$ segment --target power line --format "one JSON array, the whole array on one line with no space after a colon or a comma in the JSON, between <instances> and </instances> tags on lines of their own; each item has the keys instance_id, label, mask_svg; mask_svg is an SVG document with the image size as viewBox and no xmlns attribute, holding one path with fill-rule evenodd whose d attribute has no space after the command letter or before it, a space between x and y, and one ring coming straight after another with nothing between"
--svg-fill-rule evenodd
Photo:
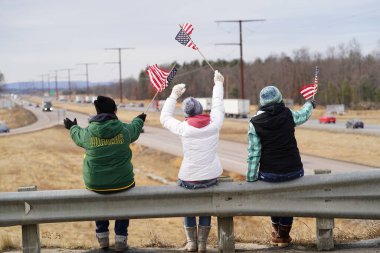
<instances>
[{"instance_id":1,"label":"power line","mask_svg":"<svg viewBox=\"0 0 380 253\"><path fill-rule=\"evenodd\" d=\"M122 74L121 57L121 51L124 50L131 50L136 48L105 48L105 50L118 50L119 57L119 61L115 63L118 63L119 65L119 79L120 95L120 103L124 102L123 101L122 84Z\"/></svg>"},{"instance_id":2,"label":"power line","mask_svg":"<svg viewBox=\"0 0 380 253\"><path fill-rule=\"evenodd\" d=\"M86 70L86 88L87 96L89 96L89 81L88 66L90 65L94 65L97 63L82 63L80 64L76 64L79 65L84 65Z\"/></svg>"},{"instance_id":3,"label":"power line","mask_svg":"<svg viewBox=\"0 0 380 253\"><path fill-rule=\"evenodd\" d=\"M240 47L240 96L243 100L245 96L244 93L244 74L243 55L243 49L242 30L242 23L245 22L252 22L265 21L265 19L253 19L249 20L224 20L214 21L218 23L230 22L239 23L239 32L240 34L239 39L239 43L218 43L214 45L239 45Z\"/></svg>"},{"instance_id":4,"label":"power line","mask_svg":"<svg viewBox=\"0 0 380 253\"><path fill-rule=\"evenodd\" d=\"M75 69L71 68L65 68L67 69L62 69L59 71L67 71L68 77L67 75L68 80L69 96L69 101L71 101L71 86L70 71Z\"/></svg>"}]
</instances>

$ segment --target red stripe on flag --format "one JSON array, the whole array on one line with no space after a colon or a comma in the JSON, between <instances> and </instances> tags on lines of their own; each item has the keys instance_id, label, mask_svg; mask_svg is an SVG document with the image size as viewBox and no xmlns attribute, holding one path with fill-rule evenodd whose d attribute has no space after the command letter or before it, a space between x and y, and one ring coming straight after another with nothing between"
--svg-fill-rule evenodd
<instances>
[{"instance_id":1,"label":"red stripe on flag","mask_svg":"<svg viewBox=\"0 0 380 253\"><path fill-rule=\"evenodd\" d=\"M182 27L182 28L188 35L192 35L190 34L192 33L194 29L192 25L193 24L185 23Z\"/></svg>"},{"instance_id":2,"label":"red stripe on flag","mask_svg":"<svg viewBox=\"0 0 380 253\"><path fill-rule=\"evenodd\" d=\"M316 88L317 86L314 84L308 84L310 85L306 85L302 87L299 91L303 97L307 100L314 96L315 95L317 91Z\"/></svg>"}]
</instances>

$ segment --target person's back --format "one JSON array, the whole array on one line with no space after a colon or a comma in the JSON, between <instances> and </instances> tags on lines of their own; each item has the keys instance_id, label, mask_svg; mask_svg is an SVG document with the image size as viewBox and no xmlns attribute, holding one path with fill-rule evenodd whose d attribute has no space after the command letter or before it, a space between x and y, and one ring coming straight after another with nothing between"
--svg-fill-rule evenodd
<instances>
[{"instance_id":1,"label":"person's back","mask_svg":"<svg viewBox=\"0 0 380 253\"><path fill-rule=\"evenodd\" d=\"M160 121L163 126L181 138L183 151L183 158L178 175L178 185L187 189L196 189L209 187L218 183L217 178L221 175L223 171L217 152L217 148L219 141L219 134L224 118L223 89L223 85L224 77L217 71L215 71L214 78L214 84L212 98L212 106L210 114L203 114L203 108L199 101L191 97L186 98L182 103L182 107L185 117L185 121L179 121L173 117L176 101L185 91L185 84L179 84L173 87L171 95L167 99L161 112ZM190 251L206 252L206 244L211 225L211 216L199 216L198 232L197 227L196 217L184 217L184 224L187 240L185 250Z\"/></svg>"},{"instance_id":2,"label":"person's back","mask_svg":"<svg viewBox=\"0 0 380 253\"><path fill-rule=\"evenodd\" d=\"M100 193L114 193L129 189L135 186L133 167L131 162L132 156L132 152L130 148L130 144L138 139L139 135L144 124L146 114L141 114L133 119L130 124L119 121L116 115L117 108L115 103L111 98L100 96L94 102L97 114L89 120L89 126L85 128L78 126L76 120L72 121L67 118L64 121L65 127L70 130L71 137L76 144L85 149L85 154L83 162L83 176L85 185L87 189ZM120 252L124 251L127 247L127 242L129 219L115 220L115 251ZM109 220L98 220L96 223L96 234L101 248L109 248Z\"/></svg>"},{"instance_id":3,"label":"person's back","mask_svg":"<svg viewBox=\"0 0 380 253\"><path fill-rule=\"evenodd\" d=\"M267 86L260 91L260 108L256 115L250 120L248 134L247 182L253 182L259 180L273 183L293 180L304 176L304 171L295 136L295 127L307 121L315 107L315 101L309 101L298 111L294 111L287 108L283 102L281 92L274 86ZM271 216L273 232L272 230L272 244L283 247L288 245L291 241L290 233L293 221L293 217L279 216Z\"/></svg>"}]
</instances>

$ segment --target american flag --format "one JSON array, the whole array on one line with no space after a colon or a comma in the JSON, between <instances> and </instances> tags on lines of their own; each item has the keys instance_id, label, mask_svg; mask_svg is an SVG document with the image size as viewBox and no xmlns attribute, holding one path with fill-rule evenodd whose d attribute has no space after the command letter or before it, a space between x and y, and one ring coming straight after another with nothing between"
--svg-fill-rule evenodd
<instances>
[{"instance_id":1,"label":"american flag","mask_svg":"<svg viewBox=\"0 0 380 253\"><path fill-rule=\"evenodd\" d=\"M192 25L188 23L185 23L181 28L181 29L176 36L175 39L176 40L181 44L185 46L189 47L195 50L197 50L197 47L193 42L190 37L190 35L194 29Z\"/></svg>"},{"instance_id":2,"label":"american flag","mask_svg":"<svg viewBox=\"0 0 380 253\"><path fill-rule=\"evenodd\" d=\"M309 85L304 85L299 91L303 97L307 100L311 98L316 94L317 90L317 86L314 84L307 84Z\"/></svg>"},{"instance_id":3,"label":"american flag","mask_svg":"<svg viewBox=\"0 0 380 253\"><path fill-rule=\"evenodd\" d=\"M174 66L173 68L170 72L163 69L159 68L157 64L156 64L149 66L147 71L146 72L153 87L157 92L161 92L167 87L169 82L173 79L177 71L177 70Z\"/></svg>"},{"instance_id":4,"label":"american flag","mask_svg":"<svg viewBox=\"0 0 380 253\"><path fill-rule=\"evenodd\" d=\"M313 84L304 85L300 90L300 92L305 99L307 100L313 97L317 93L318 87L318 81L319 69L316 65L315 73L314 82Z\"/></svg>"}]
</instances>

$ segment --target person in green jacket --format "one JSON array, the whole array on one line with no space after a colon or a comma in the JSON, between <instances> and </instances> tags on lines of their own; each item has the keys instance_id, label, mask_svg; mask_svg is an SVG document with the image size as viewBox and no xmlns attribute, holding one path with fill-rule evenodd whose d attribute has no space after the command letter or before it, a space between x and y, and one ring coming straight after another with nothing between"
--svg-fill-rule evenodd
<instances>
[{"instance_id":1,"label":"person in green jacket","mask_svg":"<svg viewBox=\"0 0 380 253\"><path fill-rule=\"evenodd\" d=\"M65 128L69 129L71 137L76 145L85 149L85 154L83 162L83 176L85 185L87 189L98 193L113 193L123 191L131 188L135 186L133 167L131 162L132 156L132 152L129 145L138 139L146 118L146 114L141 114L134 118L130 124L121 122L116 115L117 108L114 100L108 97L102 96L98 96L94 103L97 114L89 120L89 125L85 128L78 127L76 117L72 122L69 118L64 119L64 124ZM115 251L122 252L127 249L127 242L129 219L115 220ZM96 221L96 234L101 248L105 249L109 247L109 232L108 228L109 224L108 220Z\"/></svg>"}]
</instances>

